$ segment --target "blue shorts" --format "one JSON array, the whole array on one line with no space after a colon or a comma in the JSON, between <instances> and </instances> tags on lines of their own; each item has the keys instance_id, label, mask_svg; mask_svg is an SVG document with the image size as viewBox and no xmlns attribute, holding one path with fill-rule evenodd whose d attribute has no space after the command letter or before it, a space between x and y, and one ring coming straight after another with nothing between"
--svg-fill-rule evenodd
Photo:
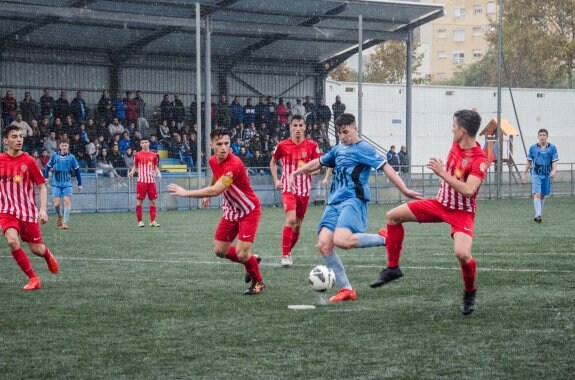
<instances>
[{"instance_id":1,"label":"blue shorts","mask_svg":"<svg viewBox=\"0 0 575 380\"><path fill-rule=\"evenodd\" d=\"M352 198L336 204L327 205L319 224L318 229L318 235L321 230L324 227L334 232L336 228L345 228L355 233L363 233L367 228L367 202L361 200L357 198Z\"/></svg>"},{"instance_id":2,"label":"blue shorts","mask_svg":"<svg viewBox=\"0 0 575 380\"><path fill-rule=\"evenodd\" d=\"M53 199L54 198L55 198L71 197L73 193L72 188L72 186L63 186L65 187L57 186L52 186Z\"/></svg>"},{"instance_id":3,"label":"blue shorts","mask_svg":"<svg viewBox=\"0 0 575 380\"><path fill-rule=\"evenodd\" d=\"M550 195L551 189L551 179L549 175L544 176L542 175L532 174L532 194L538 193L542 195L542 196L546 196Z\"/></svg>"}]
</instances>

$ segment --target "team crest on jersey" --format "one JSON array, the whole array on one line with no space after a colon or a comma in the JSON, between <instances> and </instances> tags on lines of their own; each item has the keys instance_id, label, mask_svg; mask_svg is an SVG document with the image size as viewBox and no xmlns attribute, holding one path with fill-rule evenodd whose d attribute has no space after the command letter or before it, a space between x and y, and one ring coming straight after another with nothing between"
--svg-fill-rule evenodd
<instances>
[{"instance_id":1,"label":"team crest on jersey","mask_svg":"<svg viewBox=\"0 0 575 380\"><path fill-rule=\"evenodd\" d=\"M483 161L480 165L480 169L482 172L486 172L488 167L486 163L484 162Z\"/></svg>"},{"instance_id":2,"label":"team crest on jersey","mask_svg":"<svg viewBox=\"0 0 575 380\"><path fill-rule=\"evenodd\" d=\"M307 156L307 152L303 151L301 153L301 157L304 158Z\"/></svg>"},{"instance_id":3,"label":"team crest on jersey","mask_svg":"<svg viewBox=\"0 0 575 380\"><path fill-rule=\"evenodd\" d=\"M468 162L467 159L463 159L462 162L462 166L467 166Z\"/></svg>"},{"instance_id":4,"label":"team crest on jersey","mask_svg":"<svg viewBox=\"0 0 575 380\"><path fill-rule=\"evenodd\" d=\"M26 165L22 165L21 168L22 172L26 172L27 168L27 166Z\"/></svg>"}]
</instances>

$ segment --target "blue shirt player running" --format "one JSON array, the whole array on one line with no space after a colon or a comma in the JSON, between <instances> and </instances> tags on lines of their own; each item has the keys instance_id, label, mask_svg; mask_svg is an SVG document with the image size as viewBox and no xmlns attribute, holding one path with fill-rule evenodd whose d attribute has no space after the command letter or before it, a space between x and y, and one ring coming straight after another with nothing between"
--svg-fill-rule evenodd
<instances>
[{"instance_id":1,"label":"blue shirt player running","mask_svg":"<svg viewBox=\"0 0 575 380\"><path fill-rule=\"evenodd\" d=\"M44 177L48 178L50 170L53 171L51 184L52 188L54 208L58 216L57 222L57 226L63 229L68 229L68 223L71 211L72 183L72 170L74 170L77 179L78 187L78 191L82 192L82 183L79 165L75 156L69 152L69 144L66 140L59 143L60 150L53 153L45 169ZM63 214L60 206L62 197L64 201L64 209Z\"/></svg>"},{"instance_id":2,"label":"blue shirt player running","mask_svg":"<svg viewBox=\"0 0 575 380\"><path fill-rule=\"evenodd\" d=\"M538 223L542 223L542 215L545 198L551 193L551 180L555 178L556 174L557 164L559 159L557 149L553 144L548 143L548 132L545 128L538 131L538 143L531 146L528 153L527 159L527 163L521 177L523 183L526 183L526 175L531 169L532 185L532 193L535 212L534 217L534 221Z\"/></svg>"},{"instance_id":3,"label":"blue shirt player running","mask_svg":"<svg viewBox=\"0 0 575 380\"><path fill-rule=\"evenodd\" d=\"M333 169L333 177L329 197L329 201L318 227L318 248L324 259L325 265L335 271L337 285L340 289L337 294L330 298L329 302L339 302L347 300L356 300L357 296L346 275L344 266L333 247L344 249L373 247L385 245L386 230L382 229L379 234L370 234L364 233L367 227L367 204L370 199L370 189L368 184L371 168L382 169L392 183L406 196L410 198L421 198L420 194L407 188L402 180L384 158L379 155L371 145L359 139L355 118L352 114L344 113L336 119L336 128L340 143L322 156L309 162L291 173L289 180L291 189L295 187L295 176L313 172L323 166Z\"/></svg>"}]
</instances>

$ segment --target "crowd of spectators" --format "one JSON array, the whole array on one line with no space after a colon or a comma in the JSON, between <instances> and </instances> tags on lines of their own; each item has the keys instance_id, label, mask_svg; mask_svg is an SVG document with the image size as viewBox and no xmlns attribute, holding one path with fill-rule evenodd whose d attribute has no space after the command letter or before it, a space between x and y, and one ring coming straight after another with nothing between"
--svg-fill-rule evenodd
<instances>
[{"instance_id":1,"label":"crowd of spectators","mask_svg":"<svg viewBox=\"0 0 575 380\"><path fill-rule=\"evenodd\" d=\"M157 151L162 145L167 149L169 157L178 159L192 171L196 160L198 132L196 99L187 108L177 92L171 100L170 94L165 94L160 104L155 107L151 115L146 113L146 105L141 91L132 92L116 93L114 99L107 90L103 91L97 104L87 106L82 91L77 91L75 97L69 102L67 91L61 91L58 99L53 99L50 88L44 88L39 102L33 99L27 90L19 103L9 88L1 101L1 111L2 125L15 124L22 129L24 137L24 150L38 158L38 162L43 166L62 140L70 142L70 151L76 156L81 167L98 169L110 176L125 176L133 161L133 153L138 150L142 136L150 137L150 150ZM212 128L228 128L232 137L232 151L242 159L246 167L253 168L252 173L266 173L273 150L278 143L289 136L289 123L293 115L303 115L306 121L306 138L317 142L322 152L328 151L331 147L328 133L330 121L344 112L345 108L338 95L331 108L325 104L324 99L316 106L309 97L295 99L295 105L283 98L260 97L256 104L248 97L243 105L236 95L229 104L227 95L220 95L217 103L211 102ZM200 105L204 116L205 102ZM200 155L205 158L205 151Z\"/></svg>"}]
</instances>

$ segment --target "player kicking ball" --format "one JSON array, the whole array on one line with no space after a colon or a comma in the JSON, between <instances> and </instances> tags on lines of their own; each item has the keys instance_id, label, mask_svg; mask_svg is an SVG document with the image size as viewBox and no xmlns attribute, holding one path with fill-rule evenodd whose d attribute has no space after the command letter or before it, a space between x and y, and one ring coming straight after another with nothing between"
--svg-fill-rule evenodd
<instances>
[{"instance_id":1,"label":"player kicking ball","mask_svg":"<svg viewBox=\"0 0 575 380\"><path fill-rule=\"evenodd\" d=\"M335 251L334 246L341 249L362 248L381 246L386 244L385 233L377 234L364 233L367 228L367 204L370 199L370 190L368 182L371 169L382 169L391 182L406 196L410 198L421 198L421 194L407 188L401 179L390 165L375 150L372 146L359 138L354 115L345 113L336 119L336 130L338 134L340 143L322 156L309 162L291 173L289 179L289 183L292 190L296 188L296 180L298 176L316 171L322 166L333 168L333 178L329 196L329 200L318 227L318 249L323 256L324 264L334 271L339 290L337 294L330 298L330 302L352 301L357 299L357 295L348 279L342 262Z\"/></svg>"},{"instance_id":2,"label":"player kicking ball","mask_svg":"<svg viewBox=\"0 0 575 380\"><path fill-rule=\"evenodd\" d=\"M414 200L390 210L386 215L388 235L386 245L388 261L387 266L370 286L375 289L403 276L399 263L404 235L403 223L409 222L428 223L446 222L451 225L451 233L454 243L454 252L460 264L464 286L464 296L460 311L465 315L471 314L475 309L476 282L476 262L471 254L476 206L476 196L485 177L488 166L487 157L476 140L476 135L481 123L481 118L476 111L462 110L454 114L452 127L453 143L445 165L438 158L432 158L426 166L442 179L436 199Z\"/></svg>"},{"instance_id":3,"label":"player kicking ball","mask_svg":"<svg viewBox=\"0 0 575 380\"><path fill-rule=\"evenodd\" d=\"M23 289L27 291L41 289L40 279L35 273L21 245L20 239L27 243L33 254L44 258L51 273L56 274L58 270L58 263L46 245L43 244L39 223L45 224L48 220L46 211L47 197L46 180L34 158L22 151L24 138L19 126L11 125L4 128L3 135L3 142L8 148L7 152L0 154L0 223L2 231L14 259L20 268L28 276L29 281ZM34 186L38 187L40 205L39 210L36 204Z\"/></svg>"},{"instance_id":4,"label":"player kicking ball","mask_svg":"<svg viewBox=\"0 0 575 380\"><path fill-rule=\"evenodd\" d=\"M167 188L171 195L183 197L202 198L201 207L207 207L212 197L222 195L224 213L217 227L214 238L214 252L217 256L243 265L251 281L249 288L243 293L247 295L255 295L261 293L265 287L260 271L258 260L252 253L252 247L261 215L261 206L258 198L252 190L245 166L240 159L231 152L229 131L222 129L216 129L211 132L211 147L214 153L208 161L212 171L210 186L196 190L187 190L174 183L169 184ZM238 236L237 246L232 244Z\"/></svg>"}]
</instances>

